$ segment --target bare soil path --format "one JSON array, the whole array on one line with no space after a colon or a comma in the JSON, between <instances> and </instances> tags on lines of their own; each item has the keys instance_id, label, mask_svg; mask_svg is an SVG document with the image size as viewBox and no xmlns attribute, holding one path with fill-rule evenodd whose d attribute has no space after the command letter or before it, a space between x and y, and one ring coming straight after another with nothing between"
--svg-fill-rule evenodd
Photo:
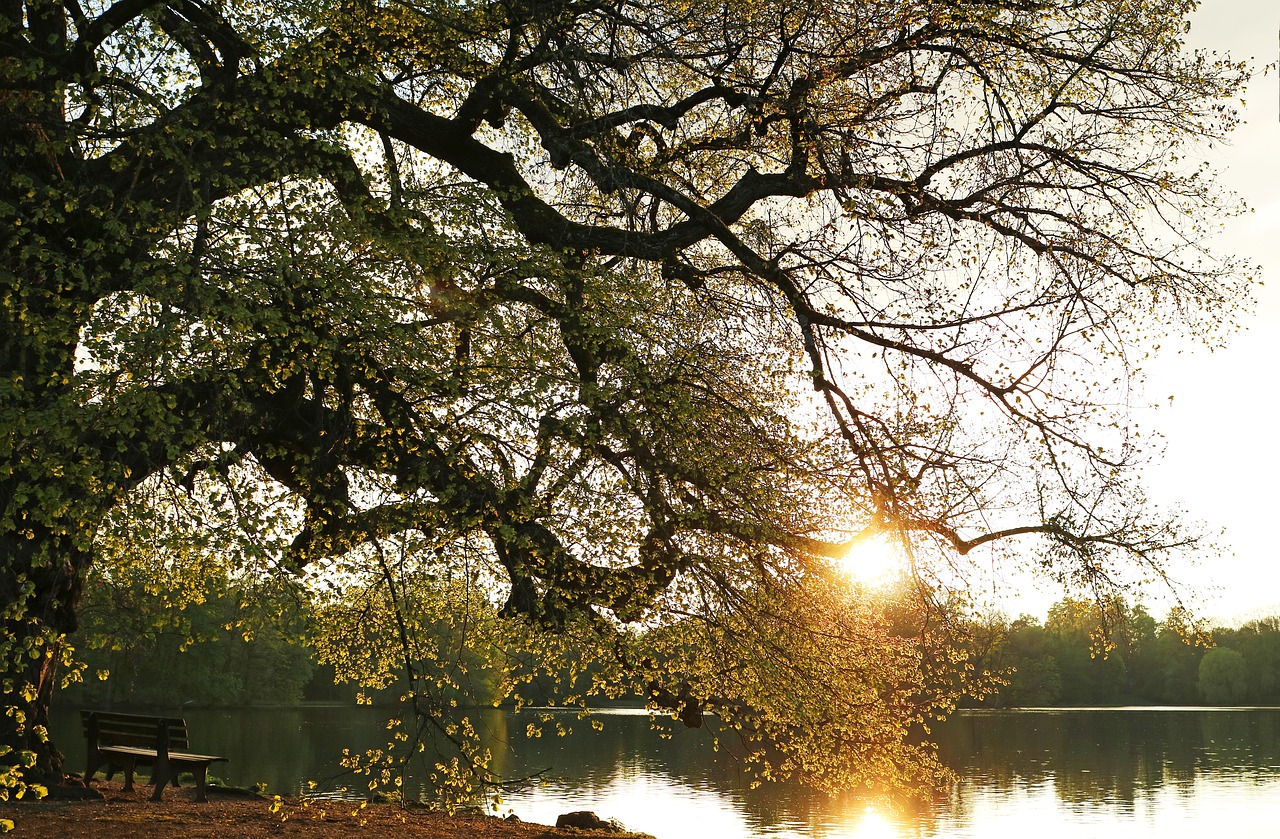
<instances>
[{"instance_id":1,"label":"bare soil path","mask_svg":"<svg viewBox=\"0 0 1280 839\"><path fill-rule=\"evenodd\" d=\"M163 802L150 802L150 787L140 784L130 793L123 793L120 783L97 781L94 785L104 798L75 800L51 797L43 800L0 803L0 819L14 822L13 839L74 839L78 837L172 839L329 839L356 837L375 837L391 839L559 839L563 837L636 837L641 835L569 830L475 814L450 815L425 809L393 805L327 801L300 802L286 798L273 813L271 800L224 796L211 788L208 803L196 803L192 787L166 790Z\"/></svg>"}]
</instances>

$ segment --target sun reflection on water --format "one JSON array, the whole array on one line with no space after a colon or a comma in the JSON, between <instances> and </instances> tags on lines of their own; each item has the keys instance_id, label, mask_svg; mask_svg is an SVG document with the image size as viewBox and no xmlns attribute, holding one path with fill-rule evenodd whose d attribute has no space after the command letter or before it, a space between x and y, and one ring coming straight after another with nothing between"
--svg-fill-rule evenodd
<instances>
[{"instance_id":1,"label":"sun reflection on water","mask_svg":"<svg viewBox=\"0 0 1280 839\"><path fill-rule=\"evenodd\" d=\"M897 839L901 835L897 824L888 817L869 805L862 814L853 819L852 832L847 834L848 839Z\"/></svg>"}]
</instances>

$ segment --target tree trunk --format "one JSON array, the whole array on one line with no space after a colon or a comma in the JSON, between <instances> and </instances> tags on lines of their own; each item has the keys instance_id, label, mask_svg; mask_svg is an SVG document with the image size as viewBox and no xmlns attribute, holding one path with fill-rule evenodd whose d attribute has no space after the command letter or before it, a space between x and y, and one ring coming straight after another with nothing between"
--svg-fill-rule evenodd
<instances>
[{"instance_id":1,"label":"tree trunk","mask_svg":"<svg viewBox=\"0 0 1280 839\"><path fill-rule=\"evenodd\" d=\"M30 539L11 533L0 534L0 604L3 608L3 636L0 640L0 685L5 699L0 700L0 747L8 746L0 763L23 766L24 781L47 784L60 782L63 772L62 755L48 734L50 707L66 648L65 637L77 628L76 611L88 558L86 552L58 544L63 541L52 537Z\"/></svg>"}]
</instances>

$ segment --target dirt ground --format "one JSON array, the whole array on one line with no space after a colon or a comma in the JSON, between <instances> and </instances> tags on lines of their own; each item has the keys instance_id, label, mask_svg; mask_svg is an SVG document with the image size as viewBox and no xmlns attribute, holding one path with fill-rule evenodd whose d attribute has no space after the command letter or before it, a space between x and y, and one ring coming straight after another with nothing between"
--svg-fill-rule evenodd
<instances>
[{"instance_id":1,"label":"dirt ground","mask_svg":"<svg viewBox=\"0 0 1280 839\"><path fill-rule=\"evenodd\" d=\"M0 803L0 819L14 822L13 839L73 839L77 837L147 837L151 839L335 839L362 835L392 839L555 839L562 837L635 837L639 834L575 831L474 814L449 815L420 808L406 808L392 804L370 804L362 807L358 802L284 800L273 813L271 800L229 796L210 789L208 804L195 802L193 788L167 789L162 802L150 802L151 787L139 784L132 793L123 792L121 783L98 781L93 787L105 796L101 799L72 800L52 797L43 800Z\"/></svg>"}]
</instances>

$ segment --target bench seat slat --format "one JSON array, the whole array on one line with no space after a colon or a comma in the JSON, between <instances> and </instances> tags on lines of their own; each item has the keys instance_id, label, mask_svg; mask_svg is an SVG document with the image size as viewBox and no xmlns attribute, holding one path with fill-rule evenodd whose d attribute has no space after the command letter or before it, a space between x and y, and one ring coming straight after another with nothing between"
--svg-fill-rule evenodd
<instances>
[{"instance_id":1,"label":"bench seat slat","mask_svg":"<svg viewBox=\"0 0 1280 839\"><path fill-rule=\"evenodd\" d=\"M111 745L109 746L99 746L98 751L102 753L124 755L154 759L158 754L157 750L153 748ZM227 757L191 753L175 751L169 751L169 757L171 761L183 761L215 762L230 761Z\"/></svg>"}]
</instances>

